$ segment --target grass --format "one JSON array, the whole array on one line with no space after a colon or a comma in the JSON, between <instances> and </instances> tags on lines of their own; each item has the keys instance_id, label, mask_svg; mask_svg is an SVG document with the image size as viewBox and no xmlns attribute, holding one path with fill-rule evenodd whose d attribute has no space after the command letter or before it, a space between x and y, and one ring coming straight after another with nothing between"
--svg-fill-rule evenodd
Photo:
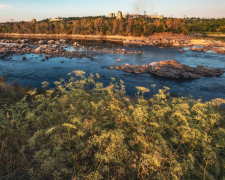
<instances>
[{"instance_id":1,"label":"grass","mask_svg":"<svg viewBox=\"0 0 225 180\"><path fill-rule=\"evenodd\" d=\"M167 179L225 179L225 159L224 149L225 139L224 114L220 107L225 101L221 99L217 99L207 102L181 97L173 97L169 95L167 87L160 90L153 98L145 99L142 95L150 90L143 87L137 87L137 96L135 100L131 100L125 93L123 82L117 83L113 77L110 86L104 87L102 83L94 82L99 75L94 76L91 74L87 79L82 71L74 71L68 83L61 78L60 82L55 82L57 88L48 90L43 93L39 93L35 90L28 91L24 98L0 110L0 179L71 179L75 180L82 179ZM43 88L47 88L48 82L43 82ZM152 85L153 90L155 85Z\"/></svg>"}]
</instances>

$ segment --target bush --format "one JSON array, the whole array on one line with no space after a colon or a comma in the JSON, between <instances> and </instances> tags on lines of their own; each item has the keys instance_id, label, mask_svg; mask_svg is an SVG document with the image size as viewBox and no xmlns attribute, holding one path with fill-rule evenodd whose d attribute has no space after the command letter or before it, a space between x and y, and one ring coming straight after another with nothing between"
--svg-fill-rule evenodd
<instances>
[{"instance_id":1,"label":"bush","mask_svg":"<svg viewBox=\"0 0 225 180\"><path fill-rule=\"evenodd\" d=\"M81 179L221 179L225 178L225 156L224 152L225 130L223 126L224 117L219 110L220 104L224 103L224 99L217 99L210 102L203 102L189 98L177 97L171 97L168 92L169 88L161 89L155 96L148 100L142 95L150 90L143 87L137 87L137 100L132 100L125 95L125 88L122 81L118 84L113 77L109 87L103 87L103 83L95 82L99 75L95 77L91 74L89 78L85 78L83 71L74 71L75 77L70 74L71 78L69 83L65 83L63 79L56 83L56 89L47 90L45 94L37 95L35 90L30 92L19 102L4 110L0 111L1 122L0 127L0 136L1 140L0 149L0 176L6 179ZM44 81L43 88L47 87L48 83Z\"/></svg>"}]
</instances>

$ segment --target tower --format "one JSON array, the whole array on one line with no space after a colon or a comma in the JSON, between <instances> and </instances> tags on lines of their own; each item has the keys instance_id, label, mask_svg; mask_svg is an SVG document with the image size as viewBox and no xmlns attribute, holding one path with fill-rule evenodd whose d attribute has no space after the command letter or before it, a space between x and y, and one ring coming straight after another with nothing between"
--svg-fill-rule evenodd
<instances>
[{"instance_id":1,"label":"tower","mask_svg":"<svg viewBox=\"0 0 225 180\"><path fill-rule=\"evenodd\" d=\"M122 19L122 13L123 12L119 11L117 13L117 19Z\"/></svg>"},{"instance_id":2,"label":"tower","mask_svg":"<svg viewBox=\"0 0 225 180\"><path fill-rule=\"evenodd\" d=\"M145 20L147 16L146 15L146 11L144 11L144 18Z\"/></svg>"}]
</instances>

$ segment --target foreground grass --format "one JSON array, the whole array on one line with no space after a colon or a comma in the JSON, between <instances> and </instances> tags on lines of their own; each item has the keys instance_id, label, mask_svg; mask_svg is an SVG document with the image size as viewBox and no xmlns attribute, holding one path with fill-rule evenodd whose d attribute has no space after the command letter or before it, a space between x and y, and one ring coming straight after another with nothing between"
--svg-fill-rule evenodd
<instances>
[{"instance_id":1,"label":"foreground grass","mask_svg":"<svg viewBox=\"0 0 225 180\"><path fill-rule=\"evenodd\" d=\"M188 98L177 97L171 97L168 92L168 88L162 89L155 96L148 100L143 98L143 94L150 90L138 86L137 100L131 100L125 94L125 88L122 81L118 85L113 78L110 86L104 88L102 83L95 82L95 78L99 78L98 75L85 78L83 71L74 71L74 77L70 74L71 78L69 83L64 83L63 78L60 82L56 82L56 89L48 90L43 94L37 94L36 90L29 91L25 97L17 103L0 110L0 179L71 179L75 180L82 179L225 179L225 156L224 147L225 141L224 114L220 113L220 104L224 103L224 99L218 99L205 103ZM44 89L49 84L44 81L43 85Z\"/></svg>"}]
</instances>

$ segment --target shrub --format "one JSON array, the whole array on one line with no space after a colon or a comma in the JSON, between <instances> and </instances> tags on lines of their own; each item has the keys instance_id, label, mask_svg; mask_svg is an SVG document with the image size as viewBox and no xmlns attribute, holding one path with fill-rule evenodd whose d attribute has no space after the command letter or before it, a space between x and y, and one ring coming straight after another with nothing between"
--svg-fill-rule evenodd
<instances>
[{"instance_id":1,"label":"shrub","mask_svg":"<svg viewBox=\"0 0 225 180\"><path fill-rule=\"evenodd\" d=\"M85 78L83 71L74 71L75 77L70 73L71 78L68 84L62 79L56 83L56 89L47 90L45 94L37 94L35 90L30 92L19 102L0 112L1 121L0 132L1 143L0 148L0 176L5 178L12 179L16 177L31 179L146 179L225 179L225 156L224 152L225 130L223 126L224 117L219 110L220 104L224 103L224 99L218 99L208 102L197 101L190 98L176 97L171 97L168 92L169 88L160 89L158 94L148 100L142 95L150 90L143 87L137 87L137 100L132 100L126 96L123 81L117 83L113 77L110 86L104 87L102 83L94 81L100 77L97 73L95 77L91 74L89 78ZM47 88L48 83L44 82L42 87Z\"/></svg>"}]
</instances>

